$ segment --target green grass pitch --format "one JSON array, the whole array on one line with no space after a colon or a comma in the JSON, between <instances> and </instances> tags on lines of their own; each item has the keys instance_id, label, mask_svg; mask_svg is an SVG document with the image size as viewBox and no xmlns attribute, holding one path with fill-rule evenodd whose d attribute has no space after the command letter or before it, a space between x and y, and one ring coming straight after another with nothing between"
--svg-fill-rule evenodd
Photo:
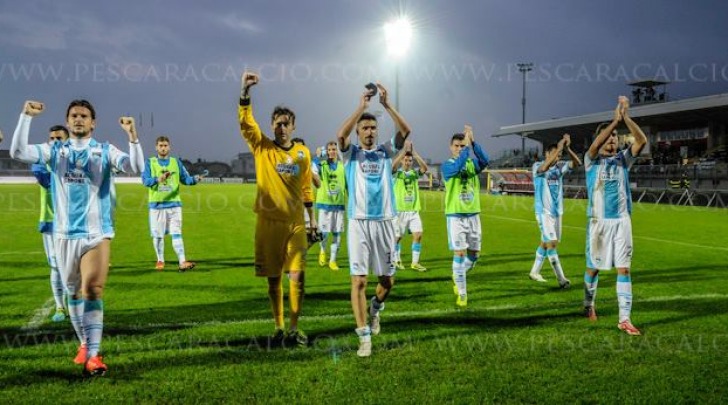
<instances>
[{"instance_id":1,"label":"green grass pitch","mask_svg":"<svg viewBox=\"0 0 728 405\"><path fill-rule=\"evenodd\" d=\"M593 325L581 317L585 235L585 200L566 200L563 239L558 251L573 288L560 291L546 262L543 272L549 284L534 283L527 278L539 237L530 197L483 196L483 250L481 259L468 278L469 309L456 311L451 285L451 254L447 248L442 193L424 191L422 261L429 272L400 271L382 318L382 334L373 338L373 357L357 359L345 246L339 259L340 273L317 266L318 245L310 251L302 328L312 341L308 348L268 348L266 336L273 332L265 281L253 276L254 185L203 185L183 189L185 245L188 259L197 261L199 267L183 275L174 271L175 255L167 239L167 271L155 272L155 258L149 235L145 191L140 185L118 185L116 236L112 244L112 265L105 293L105 327L102 348L110 371L106 377L84 381L80 367L71 362L77 346L70 323L52 324L47 315L52 303L41 238L37 231L38 191L35 185L1 185L0 194L0 403L101 401L105 402L376 403L586 402L717 403L728 401L728 276L728 210L634 204L633 321L645 334L632 338L618 331L614 272L602 273L597 300L599 321ZM409 237L403 242L403 261L410 259Z\"/></svg>"}]
</instances>

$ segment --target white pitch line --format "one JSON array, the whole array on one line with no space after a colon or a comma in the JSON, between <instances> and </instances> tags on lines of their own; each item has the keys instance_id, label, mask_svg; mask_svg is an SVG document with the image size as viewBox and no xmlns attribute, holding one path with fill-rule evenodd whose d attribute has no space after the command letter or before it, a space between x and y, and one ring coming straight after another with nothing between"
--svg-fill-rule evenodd
<instances>
[{"instance_id":1,"label":"white pitch line","mask_svg":"<svg viewBox=\"0 0 728 405\"><path fill-rule=\"evenodd\" d=\"M14 251L12 252L0 252L0 255L19 255L38 254L43 253L44 255L44 252L40 251Z\"/></svg>"},{"instance_id":2,"label":"white pitch line","mask_svg":"<svg viewBox=\"0 0 728 405\"><path fill-rule=\"evenodd\" d=\"M49 298L43 305L43 306L35 310L34 314L27 324L21 327L21 330L26 331L32 331L38 329L46 320L50 314L54 307L54 298Z\"/></svg>"},{"instance_id":3,"label":"white pitch line","mask_svg":"<svg viewBox=\"0 0 728 405\"><path fill-rule=\"evenodd\" d=\"M667 243L691 247L708 249L712 249L724 251L728 251L728 247L723 247L706 245L696 244L678 241L663 239L649 237L636 235L633 234L633 238L635 238L657 242ZM518 218L514 218L492 215L487 215L486 218L493 218L512 221L528 223L536 223L536 220L527 220ZM585 227L572 226L566 225L562 225L563 228L567 228L579 230L586 231Z\"/></svg>"}]
</instances>

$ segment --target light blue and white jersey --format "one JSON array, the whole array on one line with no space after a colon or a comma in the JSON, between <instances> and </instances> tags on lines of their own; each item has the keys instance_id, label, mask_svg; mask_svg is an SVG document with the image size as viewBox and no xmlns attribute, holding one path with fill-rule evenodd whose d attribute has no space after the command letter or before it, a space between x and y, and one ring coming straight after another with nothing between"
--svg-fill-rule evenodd
<instances>
[{"instance_id":1,"label":"light blue and white jersey","mask_svg":"<svg viewBox=\"0 0 728 405\"><path fill-rule=\"evenodd\" d=\"M572 163L563 161L553 165L546 171L540 174L538 170L544 161L534 163L532 170L535 195L535 214L547 214L557 217L563 215L563 176L571 171Z\"/></svg>"},{"instance_id":2,"label":"light blue and white jersey","mask_svg":"<svg viewBox=\"0 0 728 405\"><path fill-rule=\"evenodd\" d=\"M635 160L630 148L618 152L614 157L604 157L598 156L592 160L587 152L585 159L586 181L588 196L587 216L591 218L604 219L612 219L630 216L632 207L631 194L628 172Z\"/></svg>"},{"instance_id":3,"label":"light blue and white jersey","mask_svg":"<svg viewBox=\"0 0 728 405\"><path fill-rule=\"evenodd\" d=\"M347 212L349 219L389 220L396 217L395 198L393 190L392 159L396 152L391 140L371 150L364 150L360 146L351 144L347 151L342 152L348 192Z\"/></svg>"},{"instance_id":4,"label":"light blue and white jersey","mask_svg":"<svg viewBox=\"0 0 728 405\"><path fill-rule=\"evenodd\" d=\"M127 171L130 167L130 159L128 154L107 143L100 143L93 139L73 139L63 143L57 142L53 145L37 145L39 158L39 163L48 162L52 175L51 187L55 211L53 230L56 238L69 239L91 238L101 236L114 237L113 216L114 205L112 167L120 171Z\"/></svg>"}]
</instances>

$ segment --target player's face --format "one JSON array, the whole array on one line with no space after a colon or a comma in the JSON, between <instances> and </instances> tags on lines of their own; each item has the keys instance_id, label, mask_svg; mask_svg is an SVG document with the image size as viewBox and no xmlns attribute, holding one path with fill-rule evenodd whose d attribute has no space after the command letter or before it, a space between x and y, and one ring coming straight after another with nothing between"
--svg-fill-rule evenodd
<instances>
[{"instance_id":1,"label":"player's face","mask_svg":"<svg viewBox=\"0 0 728 405\"><path fill-rule=\"evenodd\" d=\"M336 160L337 158L337 146L333 144L331 144L327 146L327 151L326 149L327 154L327 158L331 160Z\"/></svg>"},{"instance_id":2,"label":"player's face","mask_svg":"<svg viewBox=\"0 0 728 405\"><path fill-rule=\"evenodd\" d=\"M413 166L413 157L411 156L405 156L403 159L403 168L406 170L410 170Z\"/></svg>"},{"instance_id":3,"label":"player's face","mask_svg":"<svg viewBox=\"0 0 728 405\"><path fill-rule=\"evenodd\" d=\"M73 136L81 138L89 136L95 127L95 120L91 118L91 113L88 108L81 106L74 106L69 110L67 118L67 127Z\"/></svg>"},{"instance_id":4,"label":"player's face","mask_svg":"<svg viewBox=\"0 0 728 405\"><path fill-rule=\"evenodd\" d=\"M360 145L365 149L372 149L375 145L378 133L377 121L373 120L361 120L357 125L357 133Z\"/></svg>"},{"instance_id":5,"label":"player's face","mask_svg":"<svg viewBox=\"0 0 728 405\"><path fill-rule=\"evenodd\" d=\"M277 143L282 145L290 142L293 133L295 129L295 126L291 119L288 115L279 115L274 118L272 125L272 129L275 135L276 141Z\"/></svg>"},{"instance_id":6,"label":"player's face","mask_svg":"<svg viewBox=\"0 0 728 405\"><path fill-rule=\"evenodd\" d=\"M616 131L612 133L605 143L602 146L599 153L604 156L612 156L616 154L618 149L618 140Z\"/></svg>"},{"instance_id":7,"label":"player's face","mask_svg":"<svg viewBox=\"0 0 728 405\"><path fill-rule=\"evenodd\" d=\"M164 141L161 141L156 143L156 151L158 155L158 157L162 158L166 158L169 154L170 150L170 146L168 142Z\"/></svg>"},{"instance_id":8,"label":"player's face","mask_svg":"<svg viewBox=\"0 0 728 405\"><path fill-rule=\"evenodd\" d=\"M450 147L452 157L457 157L460 155L461 151L465 145L465 144L464 140L460 140L456 139L451 142Z\"/></svg>"},{"instance_id":9,"label":"player's face","mask_svg":"<svg viewBox=\"0 0 728 405\"><path fill-rule=\"evenodd\" d=\"M56 141L61 142L65 141L67 139L67 135L65 131L59 130L58 131L54 131L50 132L49 137L49 143L52 144Z\"/></svg>"}]
</instances>

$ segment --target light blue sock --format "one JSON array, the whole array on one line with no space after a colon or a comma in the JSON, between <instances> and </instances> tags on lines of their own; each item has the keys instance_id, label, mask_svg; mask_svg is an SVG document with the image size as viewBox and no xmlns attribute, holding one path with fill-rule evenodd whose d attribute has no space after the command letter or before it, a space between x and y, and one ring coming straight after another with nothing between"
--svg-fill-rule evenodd
<instances>
[{"instance_id":1,"label":"light blue sock","mask_svg":"<svg viewBox=\"0 0 728 405\"><path fill-rule=\"evenodd\" d=\"M587 272L585 272L584 281L584 307L590 307L594 306L598 283L598 274L592 276Z\"/></svg>"},{"instance_id":2,"label":"light blue sock","mask_svg":"<svg viewBox=\"0 0 728 405\"><path fill-rule=\"evenodd\" d=\"M421 251L421 243L417 242L413 242L411 246L412 252L412 264L419 263Z\"/></svg>"},{"instance_id":3,"label":"light blue sock","mask_svg":"<svg viewBox=\"0 0 728 405\"><path fill-rule=\"evenodd\" d=\"M83 322L85 335L87 336L88 342L88 358L98 355L101 344L103 329L103 300L98 299L96 300L86 300L84 304L84 309Z\"/></svg>"}]
</instances>

